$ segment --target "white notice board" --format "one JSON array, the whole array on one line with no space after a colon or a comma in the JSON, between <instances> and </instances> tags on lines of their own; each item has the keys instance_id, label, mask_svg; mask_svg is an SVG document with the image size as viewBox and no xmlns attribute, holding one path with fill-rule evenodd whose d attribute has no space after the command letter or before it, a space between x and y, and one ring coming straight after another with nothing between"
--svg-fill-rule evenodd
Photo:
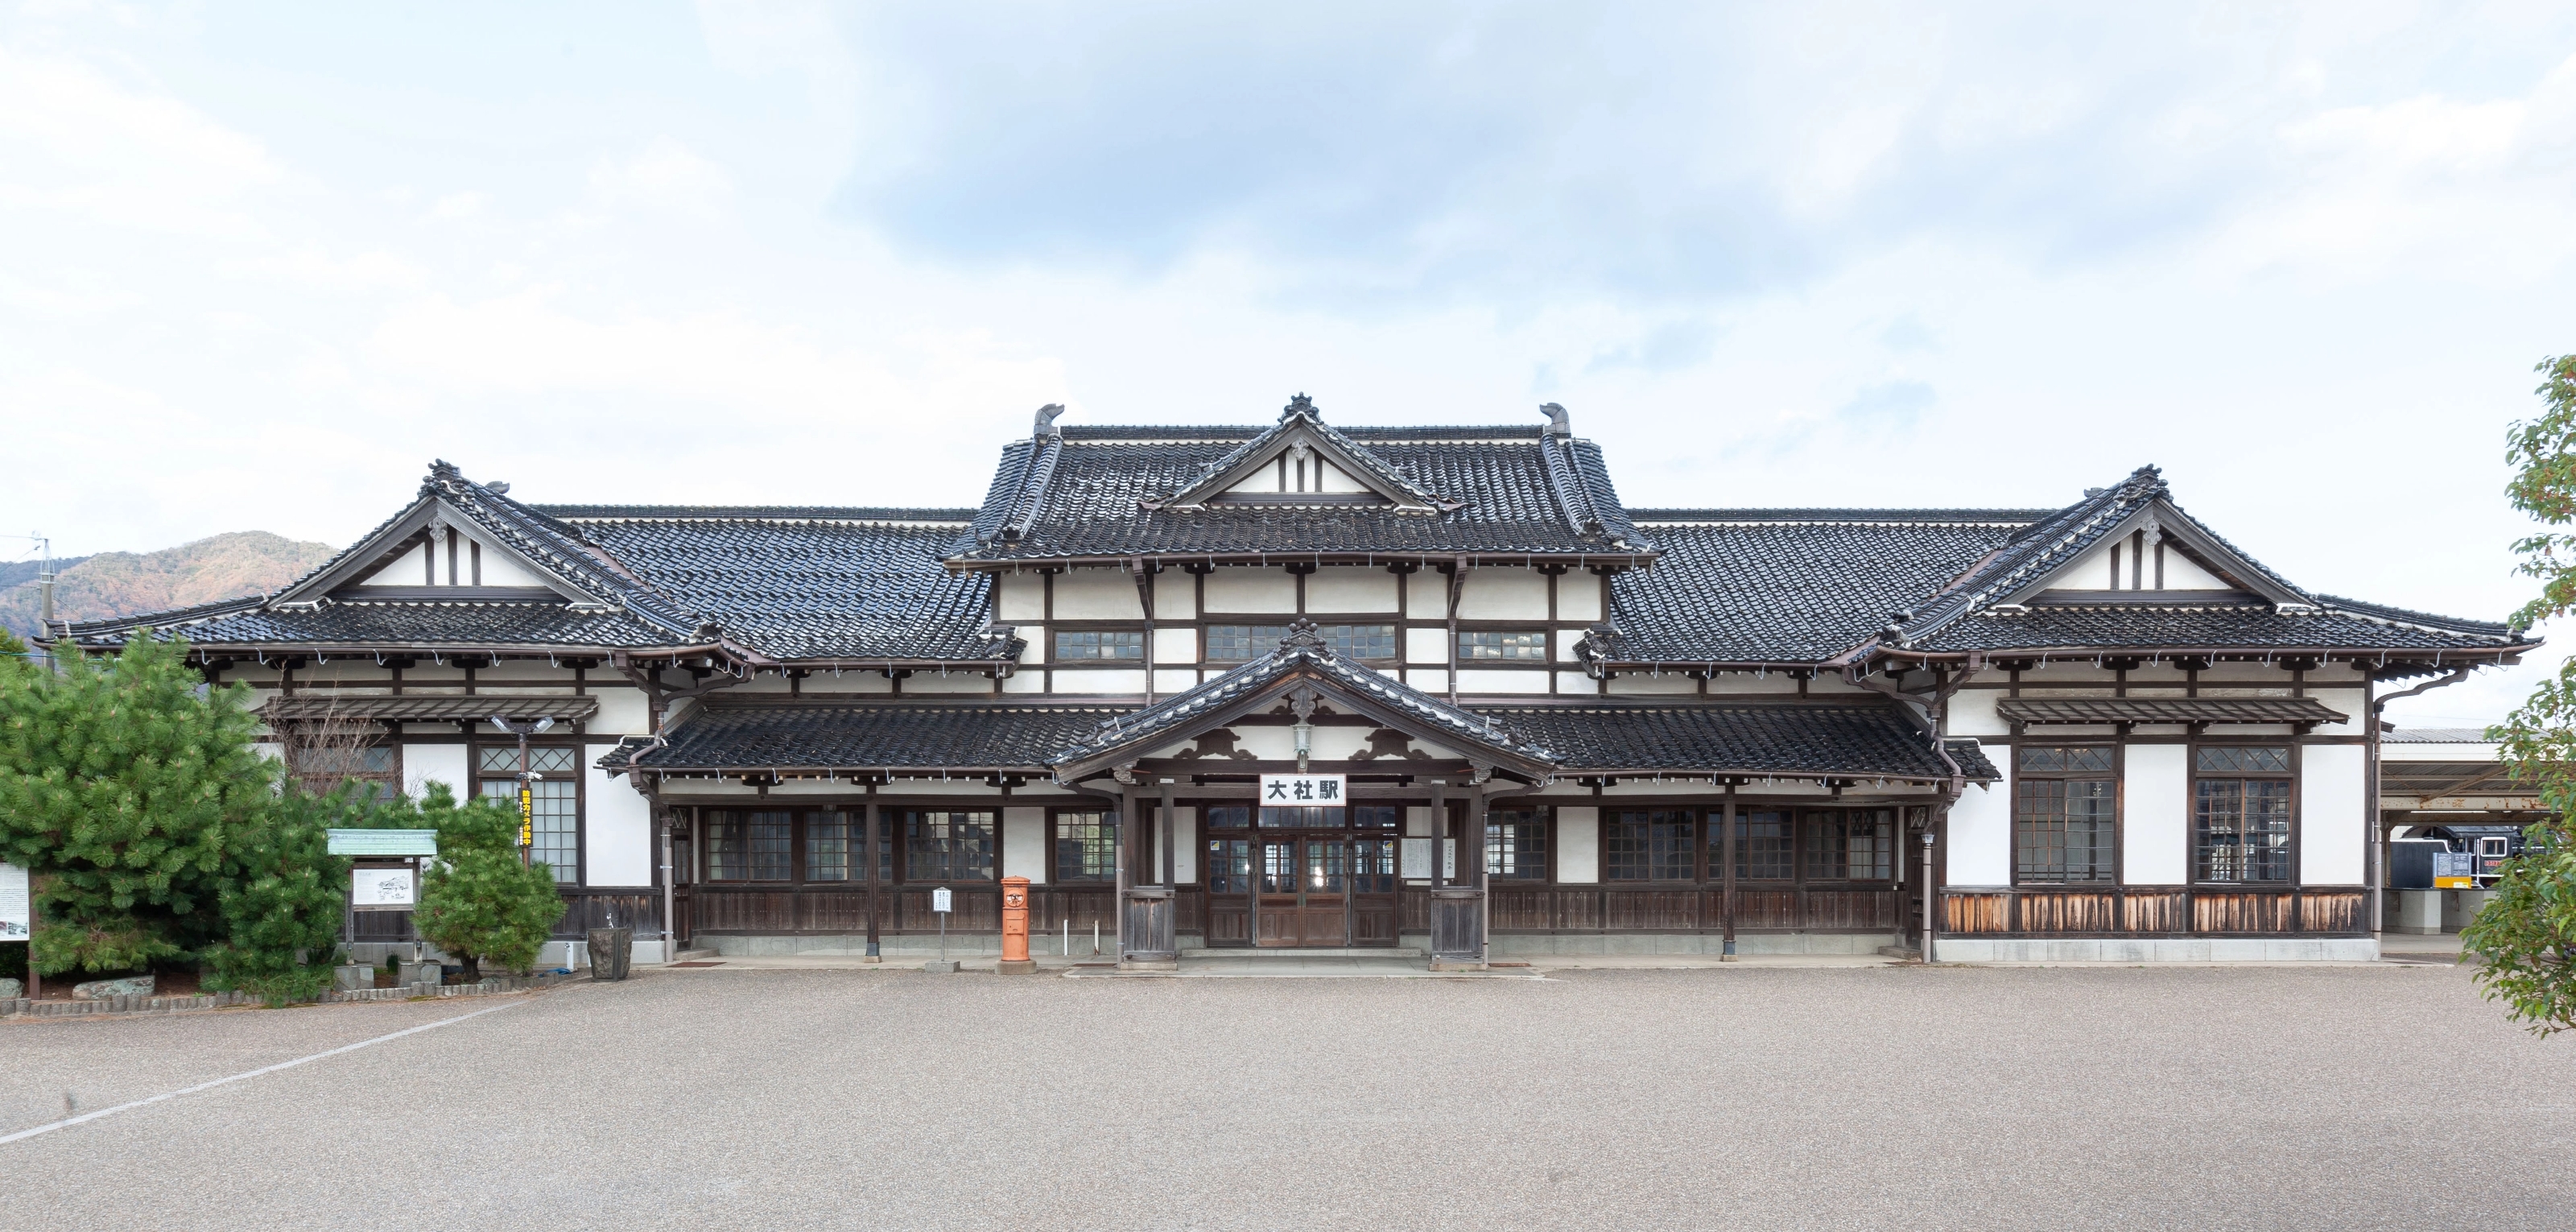
<instances>
[{"instance_id":1,"label":"white notice board","mask_svg":"<svg viewBox=\"0 0 2576 1232\"><path fill-rule=\"evenodd\" d=\"M407 868L358 868L352 870L351 904L354 909L401 909L413 907L416 903L415 870Z\"/></svg>"},{"instance_id":2,"label":"white notice board","mask_svg":"<svg viewBox=\"0 0 2576 1232\"><path fill-rule=\"evenodd\" d=\"M1425 837L1408 837L1401 840L1400 877L1411 880L1428 880L1431 876L1430 864L1432 839ZM1442 850L1442 877L1453 880L1456 876L1456 839L1440 839Z\"/></svg>"},{"instance_id":3,"label":"white notice board","mask_svg":"<svg viewBox=\"0 0 2576 1232\"><path fill-rule=\"evenodd\" d=\"M27 941L31 938L32 919L28 870L11 864L0 863L0 941Z\"/></svg>"},{"instance_id":4,"label":"white notice board","mask_svg":"<svg viewBox=\"0 0 2576 1232\"><path fill-rule=\"evenodd\" d=\"M952 911L952 897L951 890L946 887L940 887L932 890L932 910L936 913L948 913Z\"/></svg>"}]
</instances>

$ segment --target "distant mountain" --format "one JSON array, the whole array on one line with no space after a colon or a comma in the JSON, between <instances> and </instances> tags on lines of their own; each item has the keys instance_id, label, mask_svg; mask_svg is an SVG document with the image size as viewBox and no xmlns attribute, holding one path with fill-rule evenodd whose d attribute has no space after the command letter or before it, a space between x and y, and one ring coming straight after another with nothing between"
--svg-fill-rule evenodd
<instances>
[{"instance_id":1,"label":"distant mountain","mask_svg":"<svg viewBox=\"0 0 2576 1232\"><path fill-rule=\"evenodd\" d=\"M183 607L277 589L332 557L340 549L319 542L297 542L265 531L224 533L176 547L142 554L117 552L57 560L56 618L78 621ZM38 620L37 561L0 565L0 626L23 636L34 631Z\"/></svg>"}]
</instances>

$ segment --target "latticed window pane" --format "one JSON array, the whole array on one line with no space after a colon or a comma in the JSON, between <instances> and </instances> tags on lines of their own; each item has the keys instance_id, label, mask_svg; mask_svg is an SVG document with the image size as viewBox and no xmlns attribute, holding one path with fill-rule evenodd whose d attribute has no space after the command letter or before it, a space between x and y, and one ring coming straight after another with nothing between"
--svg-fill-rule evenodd
<instances>
[{"instance_id":1,"label":"latticed window pane","mask_svg":"<svg viewBox=\"0 0 2576 1232\"><path fill-rule=\"evenodd\" d=\"M1351 842L1351 885L1354 893L1393 893L1397 888L1397 859L1395 842L1388 839L1362 839Z\"/></svg>"},{"instance_id":2,"label":"latticed window pane","mask_svg":"<svg viewBox=\"0 0 2576 1232\"><path fill-rule=\"evenodd\" d=\"M1694 819L1692 813L1678 809L1616 812L1604 827L1605 874L1608 880L1645 881L1686 881L1694 878Z\"/></svg>"},{"instance_id":3,"label":"latticed window pane","mask_svg":"<svg viewBox=\"0 0 2576 1232\"><path fill-rule=\"evenodd\" d=\"M1547 875L1547 824L1539 810L1497 810L1489 813L1485 848L1486 870L1489 877L1500 879L1544 879Z\"/></svg>"},{"instance_id":4,"label":"latticed window pane","mask_svg":"<svg viewBox=\"0 0 2576 1232\"><path fill-rule=\"evenodd\" d=\"M994 877L996 842L995 814L988 811L939 811L906 811L905 847L906 851L905 878L909 881L990 880Z\"/></svg>"},{"instance_id":5,"label":"latticed window pane","mask_svg":"<svg viewBox=\"0 0 2576 1232\"><path fill-rule=\"evenodd\" d=\"M1213 662L1241 662L1271 654L1288 635L1288 628L1277 625L1214 625L1206 630L1206 658Z\"/></svg>"},{"instance_id":6,"label":"latticed window pane","mask_svg":"<svg viewBox=\"0 0 2576 1232\"><path fill-rule=\"evenodd\" d=\"M1392 625L1332 625L1321 627L1318 632L1338 656L1364 659L1392 659L1396 657L1396 627Z\"/></svg>"},{"instance_id":7,"label":"latticed window pane","mask_svg":"<svg viewBox=\"0 0 2576 1232\"><path fill-rule=\"evenodd\" d=\"M531 771L550 775L572 773L577 767L578 751L570 747L531 746L528 750L528 767ZM520 770L519 749L514 745L482 746L479 750L480 768L487 773L516 773Z\"/></svg>"},{"instance_id":8,"label":"latticed window pane","mask_svg":"<svg viewBox=\"0 0 2576 1232\"><path fill-rule=\"evenodd\" d=\"M787 881L790 876L792 814L782 811L742 811L724 810L709 814L706 837L707 875L711 881Z\"/></svg>"},{"instance_id":9,"label":"latticed window pane","mask_svg":"<svg viewBox=\"0 0 2576 1232\"><path fill-rule=\"evenodd\" d=\"M1211 839L1208 844L1207 866L1208 892L1218 894L1239 894L1248 892L1250 872L1250 841L1246 839Z\"/></svg>"},{"instance_id":10,"label":"latticed window pane","mask_svg":"<svg viewBox=\"0 0 2576 1232\"><path fill-rule=\"evenodd\" d=\"M1848 850L1842 815L1829 813L1808 813L1802 820L1800 840L1804 854L1804 876L1812 880L1841 879Z\"/></svg>"},{"instance_id":11,"label":"latticed window pane","mask_svg":"<svg viewBox=\"0 0 2576 1232\"><path fill-rule=\"evenodd\" d=\"M1402 805L1355 805L1348 809L1351 825L1356 828L1391 829L1399 827L1403 816Z\"/></svg>"},{"instance_id":12,"label":"latticed window pane","mask_svg":"<svg viewBox=\"0 0 2576 1232\"><path fill-rule=\"evenodd\" d=\"M1207 829L1237 829L1249 827L1252 823L1252 807L1247 805L1208 806L1204 811Z\"/></svg>"},{"instance_id":13,"label":"latticed window pane","mask_svg":"<svg viewBox=\"0 0 2576 1232\"><path fill-rule=\"evenodd\" d=\"M2031 746L2020 749L2020 767L2024 773L2093 773L2108 774L2113 772L2113 751L2107 747L2053 747Z\"/></svg>"},{"instance_id":14,"label":"latticed window pane","mask_svg":"<svg viewBox=\"0 0 2576 1232\"><path fill-rule=\"evenodd\" d=\"M1117 839L1117 818L1107 812L1059 813L1056 818L1055 879L1060 882L1102 882L1114 880Z\"/></svg>"},{"instance_id":15,"label":"latticed window pane","mask_svg":"<svg viewBox=\"0 0 2576 1232\"><path fill-rule=\"evenodd\" d=\"M1342 842L1306 842L1306 893L1338 894L1346 892L1350 861L1350 845Z\"/></svg>"},{"instance_id":16,"label":"latticed window pane","mask_svg":"<svg viewBox=\"0 0 2576 1232\"><path fill-rule=\"evenodd\" d=\"M390 746L353 747L337 743L289 744L295 773L306 789L319 795L339 789L344 783L354 780L368 786L378 801L389 801L400 793L400 764L397 750Z\"/></svg>"},{"instance_id":17,"label":"latticed window pane","mask_svg":"<svg viewBox=\"0 0 2576 1232\"><path fill-rule=\"evenodd\" d=\"M2195 877L2201 881L2235 883L2287 882L2290 878L2290 784L2285 780L2203 778L2196 784L2194 825Z\"/></svg>"},{"instance_id":18,"label":"latticed window pane","mask_svg":"<svg viewBox=\"0 0 2576 1232\"><path fill-rule=\"evenodd\" d=\"M1887 880L1892 878L1894 852L1893 814L1887 810L1865 810L1846 814L1847 858L1844 876L1854 880Z\"/></svg>"},{"instance_id":19,"label":"latticed window pane","mask_svg":"<svg viewBox=\"0 0 2576 1232\"><path fill-rule=\"evenodd\" d=\"M2022 767L2027 774L2042 770L2069 775L2063 778L2024 777L2016 782L2016 876L2024 882L2110 882L2116 878L2116 780L2112 778L2112 750L2105 748L2023 749ZM2095 773L2106 777L2073 777L2080 773Z\"/></svg>"},{"instance_id":20,"label":"latticed window pane","mask_svg":"<svg viewBox=\"0 0 2576 1232\"><path fill-rule=\"evenodd\" d=\"M1336 807L1297 806L1263 806L1260 810L1260 825L1265 828L1342 828L1347 821L1345 808Z\"/></svg>"},{"instance_id":21,"label":"latticed window pane","mask_svg":"<svg viewBox=\"0 0 2576 1232\"><path fill-rule=\"evenodd\" d=\"M1736 824L1740 832L1737 842L1736 875L1740 880L1791 880L1794 876L1792 836L1788 814L1783 811L1757 810L1739 813Z\"/></svg>"},{"instance_id":22,"label":"latticed window pane","mask_svg":"<svg viewBox=\"0 0 2576 1232\"><path fill-rule=\"evenodd\" d=\"M840 881L849 879L858 862L851 851L851 840L861 832L850 815L834 811L807 813L805 824L805 864L804 879L808 881Z\"/></svg>"},{"instance_id":23,"label":"latticed window pane","mask_svg":"<svg viewBox=\"0 0 2576 1232\"><path fill-rule=\"evenodd\" d=\"M1142 660L1144 652L1144 634L1140 631L1058 631L1055 636L1055 659L1059 661L1104 660Z\"/></svg>"},{"instance_id":24,"label":"latticed window pane","mask_svg":"<svg viewBox=\"0 0 2576 1232\"><path fill-rule=\"evenodd\" d=\"M578 783L569 777L534 780L529 785L529 808L532 836L529 859L549 865L557 882L567 884L579 880L578 821ZM516 811L520 784L515 777L481 779L479 794L500 800ZM513 749L510 764L515 768L517 758Z\"/></svg>"},{"instance_id":25,"label":"latticed window pane","mask_svg":"<svg viewBox=\"0 0 2576 1232\"><path fill-rule=\"evenodd\" d=\"M1510 660L1545 661L1548 657L1548 634L1543 631L1464 631L1459 634L1459 657L1463 660Z\"/></svg>"},{"instance_id":26,"label":"latticed window pane","mask_svg":"<svg viewBox=\"0 0 2576 1232\"><path fill-rule=\"evenodd\" d=\"M2285 747L2204 747L2196 749L2196 770L2209 774L2250 774L2289 773L2289 750Z\"/></svg>"}]
</instances>

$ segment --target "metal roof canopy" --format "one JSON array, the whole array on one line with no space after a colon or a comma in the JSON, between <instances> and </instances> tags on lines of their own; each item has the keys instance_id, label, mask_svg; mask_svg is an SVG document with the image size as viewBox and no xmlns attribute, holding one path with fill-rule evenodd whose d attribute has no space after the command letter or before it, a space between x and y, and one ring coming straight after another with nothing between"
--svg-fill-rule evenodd
<instances>
[{"instance_id":1,"label":"metal roof canopy","mask_svg":"<svg viewBox=\"0 0 2576 1232\"><path fill-rule=\"evenodd\" d=\"M2312 698L2010 698L1997 702L1997 713L2008 721L2026 724L2327 724L2344 722L2349 717Z\"/></svg>"},{"instance_id":2,"label":"metal roof canopy","mask_svg":"<svg viewBox=\"0 0 2576 1232\"><path fill-rule=\"evenodd\" d=\"M480 722L490 718L581 720L596 715L599 704L595 697L431 696L336 696L302 693L274 698L258 711L268 721L455 721Z\"/></svg>"},{"instance_id":3,"label":"metal roof canopy","mask_svg":"<svg viewBox=\"0 0 2576 1232\"><path fill-rule=\"evenodd\" d=\"M363 857L433 857L437 855L436 831L416 829L333 828L326 831L328 853L332 855Z\"/></svg>"}]
</instances>

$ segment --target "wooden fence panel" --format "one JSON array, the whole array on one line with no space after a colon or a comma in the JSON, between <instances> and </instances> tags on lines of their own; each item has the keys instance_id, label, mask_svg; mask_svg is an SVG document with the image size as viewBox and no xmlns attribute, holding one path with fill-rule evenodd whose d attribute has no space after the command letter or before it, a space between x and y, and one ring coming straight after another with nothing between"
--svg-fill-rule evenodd
<instances>
[{"instance_id":1,"label":"wooden fence panel","mask_svg":"<svg viewBox=\"0 0 2576 1232\"><path fill-rule=\"evenodd\" d=\"M2121 927L2127 931L2146 933L2186 931L2188 926L2190 893L2185 890L2150 890L2128 889L2121 892Z\"/></svg>"},{"instance_id":2,"label":"wooden fence panel","mask_svg":"<svg viewBox=\"0 0 2576 1232\"><path fill-rule=\"evenodd\" d=\"M2281 933L2293 931L2294 921L2291 895L2279 892L2236 892L2199 890L2193 894L2194 931L2206 933Z\"/></svg>"},{"instance_id":3,"label":"wooden fence panel","mask_svg":"<svg viewBox=\"0 0 2576 1232\"><path fill-rule=\"evenodd\" d=\"M1949 892L1942 896L1942 932L1964 935L2008 932L2010 928L2010 896L2006 893Z\"/></svg>"},{"instance_id":4,"label":"wooden fence panel","mask_svg":"<svg viewBox=\"0 0 2576 1232\"><path fill-rule=\"evenodd\" d=\"M2120 928L2114 892L2085 890L2045 891L2024 890L2018 893L2019 927L2022 932L2037 934L2111 932Z\"/></svg>"},{"instance_id":5,"label":"wooden fence panel","mask_svg":"<svg viewBox=\"0 0 2576 1232\"><path fill-rule=\"evenodd\" d=\"M1699 928L1699 892L1693 890L1611 889L1606 894L1607 927L1614 930L1684 930Z\"/></svg>"}]
</instances>

